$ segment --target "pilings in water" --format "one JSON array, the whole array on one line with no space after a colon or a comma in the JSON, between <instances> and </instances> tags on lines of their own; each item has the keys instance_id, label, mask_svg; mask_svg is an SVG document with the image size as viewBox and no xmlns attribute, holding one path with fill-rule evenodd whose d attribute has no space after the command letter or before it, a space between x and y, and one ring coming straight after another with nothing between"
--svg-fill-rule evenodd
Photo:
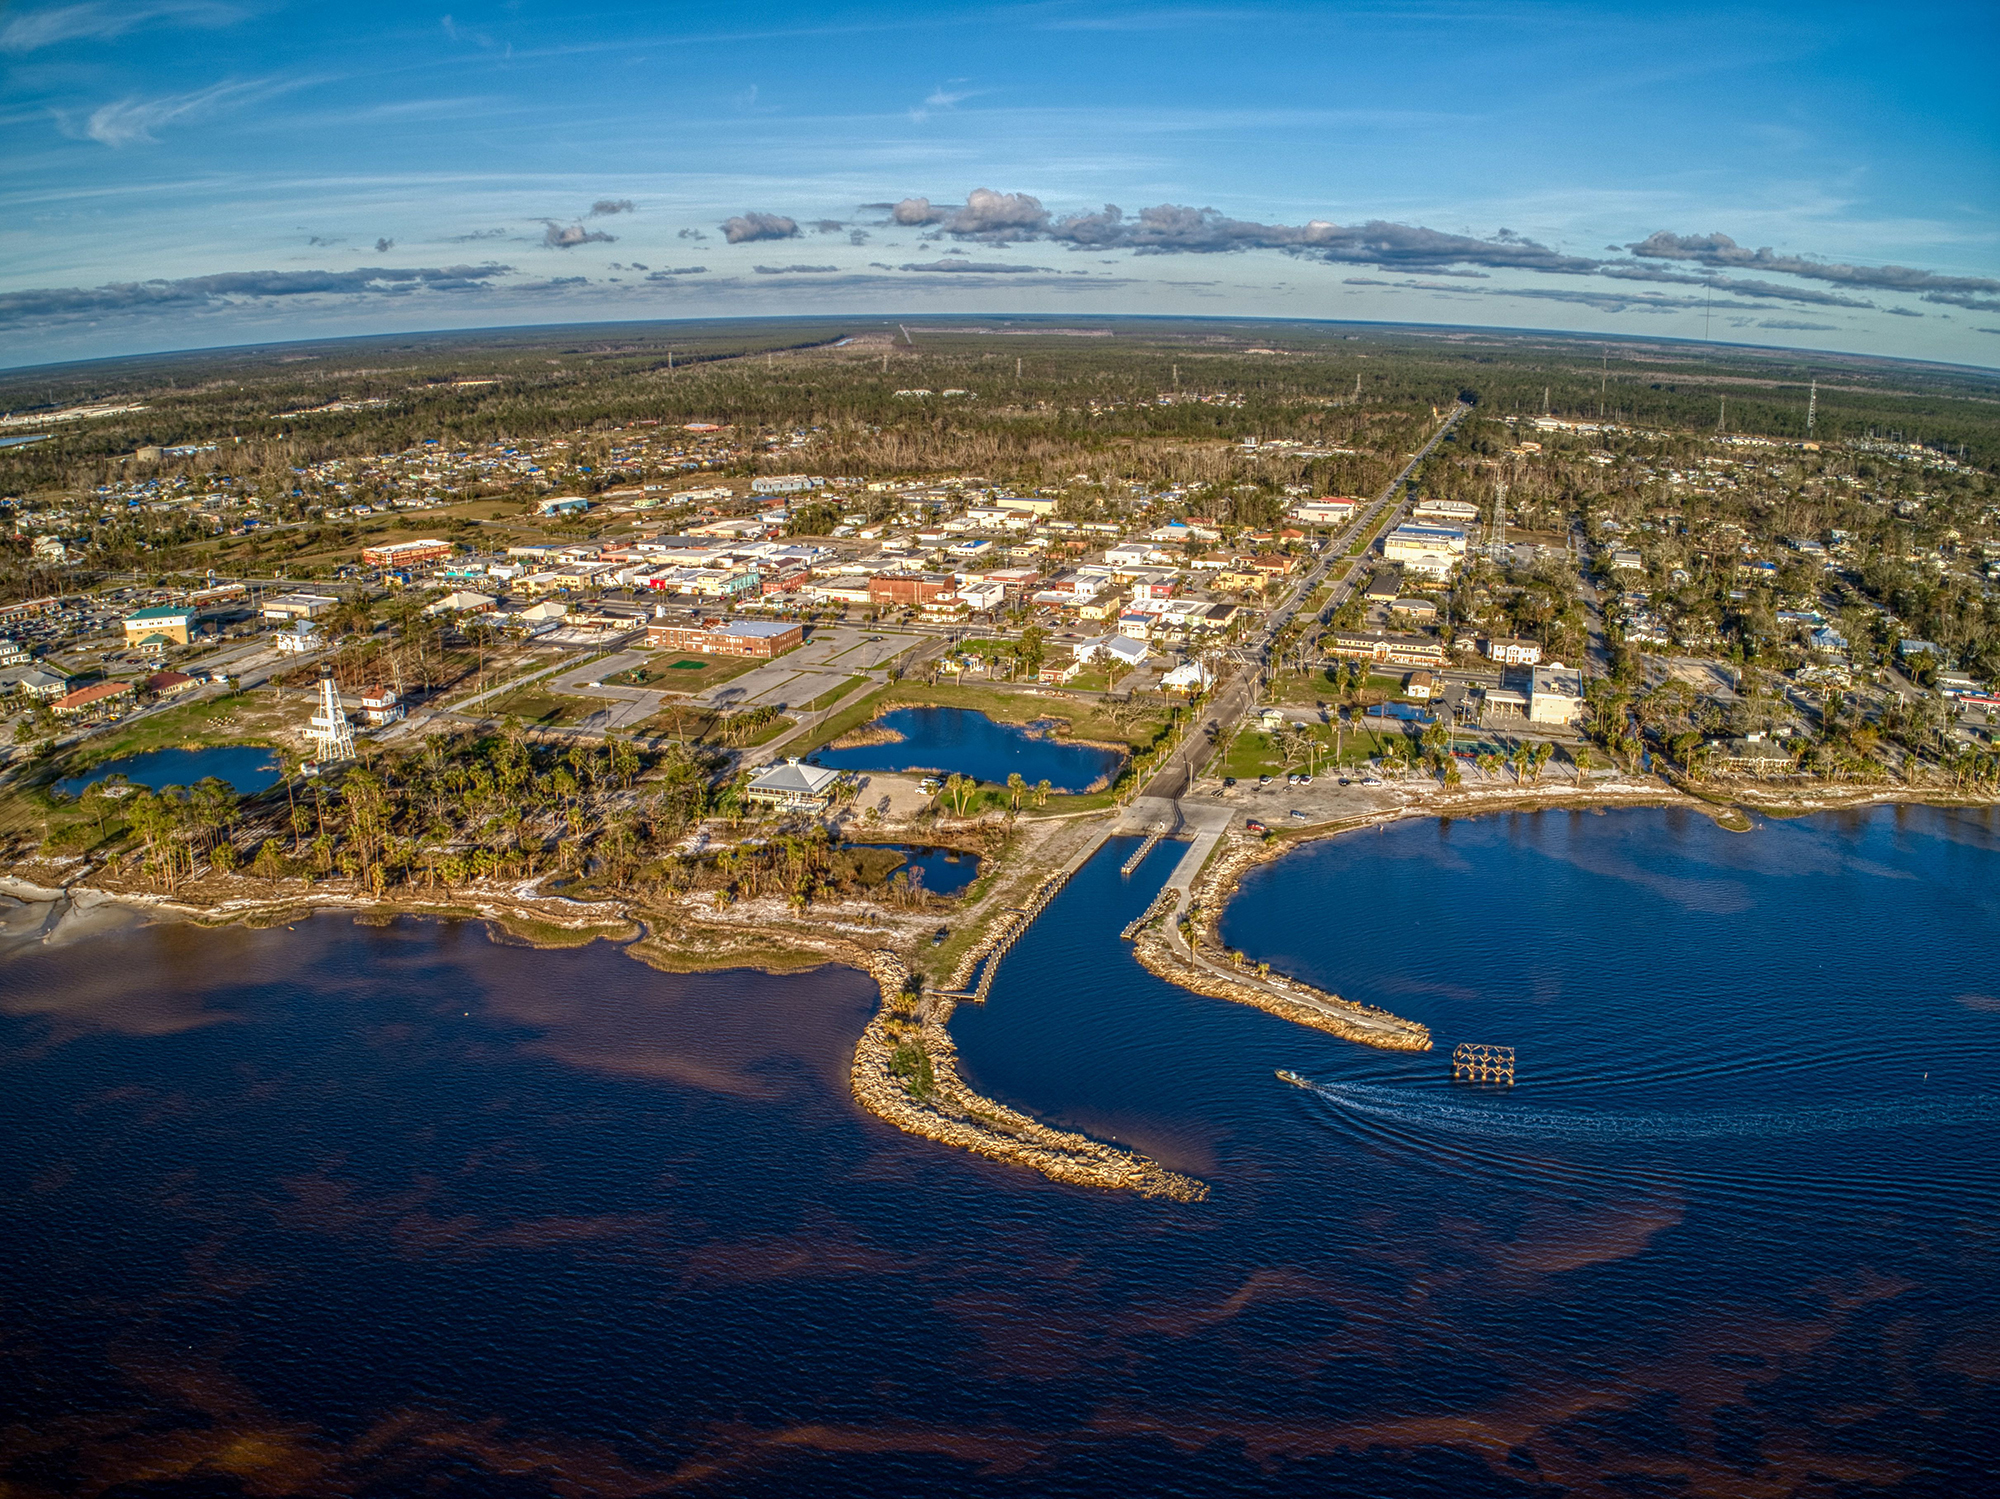
<instances>
[{"instance_id":1,"label":"pilings in water","mask_svg":"<svg viewBox=\"0 0 2000 1499\"><path fill-rule=\"evenodd\" d=\"M1478 1043L1459 1043L1452 1053L1452 1075L1454 1079L1488 1083L1499 1083L1511 1086L1515 1079L1515 1051L1512 1047Z\"/></svg>"}]
</instances>

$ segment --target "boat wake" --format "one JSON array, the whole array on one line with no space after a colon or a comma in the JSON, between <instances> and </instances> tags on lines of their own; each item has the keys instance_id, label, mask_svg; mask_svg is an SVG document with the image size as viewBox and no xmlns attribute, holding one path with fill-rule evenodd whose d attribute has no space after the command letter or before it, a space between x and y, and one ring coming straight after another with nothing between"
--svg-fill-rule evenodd
<instances>
[{"instance_id":1,"label":"boat wake","mask_svg":"<svg viewBox=\"0 0 2000 1499\"><path fill-rule=\"evenodd\" d=\"M1425 1096L1406 1089L1363 1084L1319 1083L1291 1074L1279 1075L1349 1115L1418 1131L1550 1142L1693 1142L1734 1138L1769 1138L1947 1125L1992 1119L2000 1113L2000 1097L1987 1095L1936 1100L1817 1105L1789 1110L1709 1110L1685 1113L1654 1111L1559 1111L1522 1106L1506 1093L1475 1102Z\"/></svg>"}]
</instances>

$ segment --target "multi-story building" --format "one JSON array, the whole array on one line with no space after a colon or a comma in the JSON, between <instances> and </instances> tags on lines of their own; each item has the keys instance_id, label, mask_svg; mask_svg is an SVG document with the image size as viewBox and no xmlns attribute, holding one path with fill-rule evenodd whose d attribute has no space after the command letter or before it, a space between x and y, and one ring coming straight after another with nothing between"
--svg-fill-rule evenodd
<instances>
[{"instance_id":1,"label":"multi-story building","mask_svg":"<svg viewBox=\"0 0 2000 1499\"><path fill-rule=\"evenodd\" d=\"M425 565L449 558L453 551L453 544L443 540L431 538L387 543L363 548L360 561L366 566L399 568Z\"/></svg>"}]
</instances>

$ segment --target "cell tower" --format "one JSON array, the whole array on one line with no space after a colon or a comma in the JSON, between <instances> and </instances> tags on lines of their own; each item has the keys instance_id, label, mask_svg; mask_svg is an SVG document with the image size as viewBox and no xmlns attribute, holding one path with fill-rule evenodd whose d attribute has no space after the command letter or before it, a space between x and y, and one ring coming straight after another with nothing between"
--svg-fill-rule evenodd
<instances>
[{"instance_id":1,"label":"cell tower","mask_svg":"<svg viewBox=\"0 0 2000 1499\"><path fill-rule=\"evenodd\" d=\"M353 737L338 689L329 667L322 667L319 702L309 722L307 736L316 746L315 762L323 765L354 758L355 752Z\"/></svg>"},{"instance_id":2,"label":"cell tower","mask_svg":"<svg viewBox=\"0 0 2000 1499\"><path fill-rule=\"evenodd\" d=\"M1811 439L1814 430L1816 411L1816 378L1810 385L1808 410L1806 416L1806 438Z\"/></svg>"}]
</instances>

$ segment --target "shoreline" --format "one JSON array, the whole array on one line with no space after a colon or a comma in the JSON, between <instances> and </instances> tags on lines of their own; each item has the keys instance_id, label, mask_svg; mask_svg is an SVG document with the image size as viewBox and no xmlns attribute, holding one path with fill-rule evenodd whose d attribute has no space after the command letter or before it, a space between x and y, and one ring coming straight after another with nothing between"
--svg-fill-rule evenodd
<instances>
[{"instance_id":1,"label":"shoreline","mask_svg":"<svg viewBox=\"0 0 2000 1499\"><path fill-rule=\"evenodd\" d=\"M1234 965L1218 935L1222 917L1251 871L1313 843L1376 827L1425 818L1447 820L1521 811L1592 810L1654 806L1679 807L1705 815L1728 832L1752 831L1750 813L1787 818L1882 806L2000 807L2000 797L1963 797L1902 787L1853 790L1852 794L1811 800L1755 795L1752 787L1715 788L1736 794L1711 799L1657 776L1595 785L1514 786L1497 793L1425 793L1420 799L1272 837L1226 836L1190 883L1184 901L1151 911L1134 939L1134 958L1157 976L1191 992L1248 1004L1297 1023L1389 1050L1429 1050L1428 1027L1317 989L1283 973L1255 974Z\"/></svg>"},{"instance_id":2,"label":"shoreline","mask_svg":"<svg viewBox=\"0 0 2000 1499\"><path fill-rule=\"evenodd\" d=\"M665 941L660 913L634 911L626 901L577 902L564 897L461 887L432 901L326 888L205 901L149 892L106 889L82 882L56 887L0 875L0 895L51 909L23 943L80 940L104 926L103 913L118 911L205 926L243 925L262 929L316 915L345 913L361 923L387 922L399 916L483 921L492 940L508 939L546 950L611 940L633 958L663 972L722 971L737 967L784 974L835 963L865 972L876 982L881 1001L856 1042L850 1069L850 1094L864 1111L908 1134L1036 1172L1058 1183L1193 1203L1207 1197L1207 1186L1134 1151L1052 1127L973 1091L959 1076L948 1024L955 1007L949 1000L927 995L914 1003L905 961L886 946L863 946L857 936L895 936L859 923L826 923L818 933L787 928L774 918L716 925L688 911L675 928L681 942ZM894 1070L900 1034L919 1038L928 1065L929 1087L913 1089Z\"/></svg>"},{"instance_id":3,"label":"shoreline","mask_svg":"<svg viewBox=\"0 0 2000 1499\"><path fill-rule=\"evenodd\" d=\"M90 884L88 869L65 878L56 867L53 883L0 874L0 896L54 908L29 941L82 940L105 928L111 908L206 925L270 926L325 912L344 912L364 923L410 916L484 921L495 938L555 949L606 939L663 973L741 968L784 974L837 962L874 978L881 1000L854 1045L849 1089L859 1108L906 1133L1039 1173L1054 1182L1192 1203L1208 1196L1207 1186L1133 1151L1049 1126L973 1091L959 1076L949 1023L958 1001L952 993L1009 934L1021 907L996 904L990 922L948 971L954 983L924 991L909 965L932 918L912 920L862 902L841 902L794 914L769 899L714 912L685 899L659 909L625 898L580 901L536 891L539 882L404 892L388 899L324 882L296 890L272 890L247 875L210 876L173 895ZM1401 821L1523 811L1679 805L1739 831L1751 827L1744 810L1790 817L1886 805L1996 806L2000 798L1963 798L1902 788L1862 789L1834 797L1704 797L1651 777L1590 786L1510 787L1496 794L1427 794L1268 840L1226 835L1178 902L1166 885L1134 932L1134 958L1156 976L1191 992L1250 1005L1294 1023L1388 1050L1428 1051L1433 1040L1423 1024L1312 987L1292 977L1234 963L1215 935L1219 920L1249 871L1311 842ZM1051 871L1019 891L1038 909L1044 888L1063 883L1067 871Z\"/></svg>"}]
</instances>

